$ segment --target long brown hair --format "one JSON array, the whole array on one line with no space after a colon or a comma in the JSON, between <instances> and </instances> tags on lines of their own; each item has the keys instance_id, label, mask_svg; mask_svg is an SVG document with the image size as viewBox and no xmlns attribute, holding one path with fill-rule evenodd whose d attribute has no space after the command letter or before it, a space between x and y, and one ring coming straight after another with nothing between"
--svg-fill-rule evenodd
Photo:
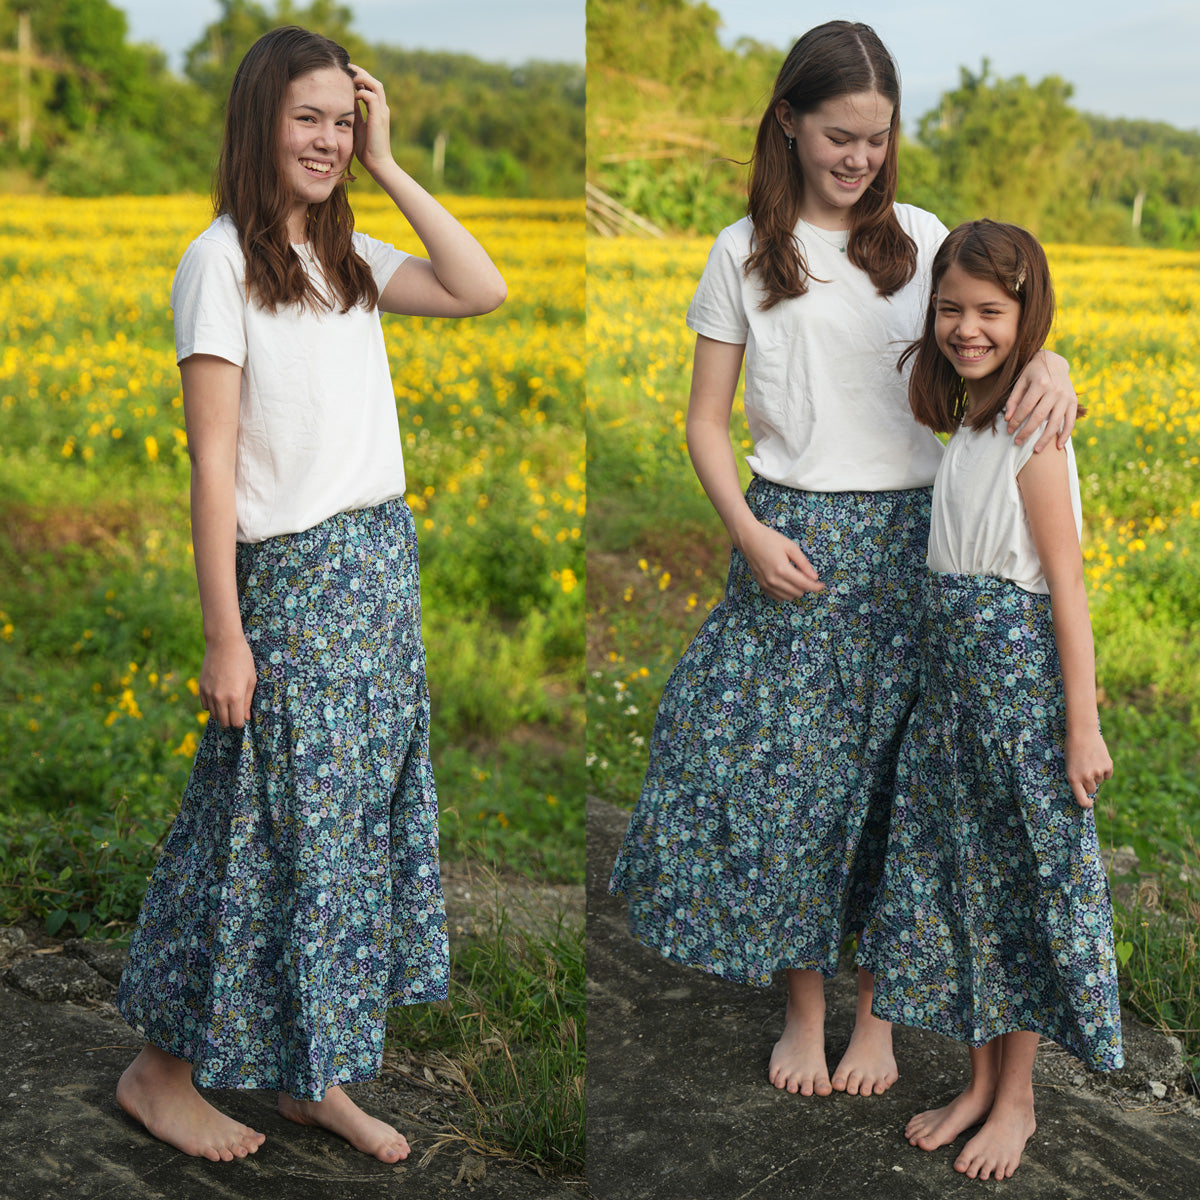
<instances>
[{"instance_id":1,"label":"long brown hair","mask_svg":"<svg viewBox=\"0 0 1200 1200\"><path fill-rule=\"evenodd\" d=\"M329 308L334 299L343 313L359 303L371 309L378 302L378 289L368 265L355 253L351 238L354 222L343 179L326 201L308 207L307 230L310 247L320 264L332 296L326 296L308 276L290 242L287 221L292 200L279 171L280 126L289 83L300 76L333 66L353 78L347 53L337 42L295 26L284 26L261 36L243 57L231 87L213 199L217 216L228 214L236 226L245 261L247 295L272 312L282 305L298 304L318 309Z\"/></svg>"},{"instance_id":2,"label":"long brown hair","mask_svg":"<svg viewBox=\"0 0 1200 1200\"><path fill-rule=\"evenodd\" d=\"M945 272L955 264L972 277L996 285L1020 305L1016 344L996 373L988 402L965 423L975 431L990 427L1007 400L1018 377L1048 337L1054 317L1054 295L1047 259L1038 241L1022 228L985 219L961 224L948 234L936 255L932 267L932 296L920 338L909 346L900 357L899 370L912 355L916 355L908 387L910 405L917 421L939 432L952 432L964 423L966 394L964 381L938 347L935 335L937 292Z\"/></svg>"},{"instance_id":3,"label":"long brown hair","mask_svg":"<svg viewBox=\"0 0 1200 1200\"><path fill-rule=\"evenodd\" d=\"M845 95L874 92L890 100L893 110L884 164L867 190L851 209L847 259L867 273L880 295L889 296L913 278L916 268L916 245L901 227L893 209L897 184L900 119L900 85L895 63L875 31L866 24L837 20L811 29L794 44L781 68L757 134L750 177L748 212L754 226L754 249L746 263L746 272L756 271L766 294L761 306L766 310L785 299L805 294L811 273L793 235L803 201L804 181L799 159L788 147L775 111L784 100L798 116L813 112L826 101Z\"/></svg>"}]
</instances>

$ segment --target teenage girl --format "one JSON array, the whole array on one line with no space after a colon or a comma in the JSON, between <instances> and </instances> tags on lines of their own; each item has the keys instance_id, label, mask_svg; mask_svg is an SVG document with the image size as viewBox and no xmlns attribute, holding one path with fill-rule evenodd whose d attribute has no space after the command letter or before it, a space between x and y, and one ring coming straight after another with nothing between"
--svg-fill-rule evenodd
<instances>
[{"instance_id":1,"label":"teenage girl","mask_svg":"<svg viewBox=\"0 0 1200 1200\"><path fill-rule=\"evenodd\" d=\"M972 1178L1011 1177L1034 1126L1032 1068L1040 1034L1052 1038L1098 1071L1123 1065L1110 899L1091 809L1099 788L1114 770L1099 727L1092 639L1080 552L1080 498L1071 443L1037 456L1010 441L1003 429L1003 407L1023 365L1039 352L1052 324L1053 296L1045 255L1032 235L1013 227L982 220L955 228L940 248L932 268L933 299L915 355L908 391L916 420L933 430L953 433L934 482L920 695L900 749L886 868L858 955L876 974L874 1010L880 1017L935 1030L970 1044L971 1080L965 1091L948 1106L913 1117L905 1130L910 1143L928 1150L951 1143L968 1127L984 1122L953 1165Z\"/></svg>"},{"instance_id":2,"label":"teenage girl","mask_svg":"<svg viewBox=\"0 0 1200 1200\"><path fill-rule=\"evenodd\" d=\"M210 716L174 826L150 882L117 999L121 1012L147 1043L118 1084L118 1102L153 1134L190 1154L223 1161L255 1152L264 1136L214 1109L193 1086L277 1089L280 1113L298 1123L323 1125L386 1163L410 1151L401 1133L357 1109L341 1086L379 1073L388 1006L442 999L448 980L447 938L437 859L437 805L428 753L428 705L413 521L405 502L401 439L378 313L460 317L487 312L504 301L505 283L478 242L392 161L384 88L329 39L289 26L267 33L246 53L231 87L216 189L216 220L187 248L176 274L171 297L192 473L192 531L206 645L199 697ZM430 255L427 261L355 232L345 187L353 155L395 203Z\"/></svg>"},{"instance_id":3,"label":"teenage girl","mask_svg":"<svg viewBox=\"0 0 1200 1200\"><path fill-rule=\"evenodd\" d=\"M861 970L855 1033L831 1079L825 1059L823 978L835 974L842 941L863 926L883 864L898 742L917 692L917 638L932 481L943 451L933 434L913 421L895 354L918 334L927 305L929 269L946 228L930 213L895 202L900 94L895 64L871 27L837 20L807 32L788 53L757 134L746 218L724 230L715 243L687 317L697 336L687 429L692 464L733 543L727 589L665 686L654 731L646 780L613 872L611 890L628 896L631 933L666 956L728 978L765 987L777 969L787 969L788 999L784 1030L770 1058L769 1077L775 1087L805 1094L880 1094L897 1078L889 1024L870 1014L872 975ZM1039 355L1029 363L1007 406L1011 429L1047 424L1039 448L1073 425L1074 399L1063 360ZM743 498L728 429L742 360L754 479Z\"/></svg>"}]
</instances>

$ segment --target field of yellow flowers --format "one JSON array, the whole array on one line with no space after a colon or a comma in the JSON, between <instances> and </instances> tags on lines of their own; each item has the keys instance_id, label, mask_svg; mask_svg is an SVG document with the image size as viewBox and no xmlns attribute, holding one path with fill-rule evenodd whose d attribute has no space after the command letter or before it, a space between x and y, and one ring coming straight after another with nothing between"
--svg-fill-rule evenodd
<instances>
[{"instance_id":1,"label":"field of yellow flowers","mask_svg":"<svg viewBox=\"0 0 1200 1200\"><path fill-rule=\"evenodd\" d=\"M1069 359L1077 390L1088 411L1074 434L1085 515L1084 556L1096 641L1105 733L1117 764L1098 815L1107 841L1133 844L1145 859L1172 854L1200 829L1200 638L1200 254L1096 247L1049 246L1059 311L1051 344ZM593 788L616 803L632 804L645 766L645 746L662 684L686 642L720 595L729 551L725 534L690 470L684 432L693 338L683 317L710 247L707 239L651 243L592 239L588 245L589 482L593 519L589 526L589 759ZM735 437L748 449L744 426L735 416Z\"/></svg>"},{"instance_id":2,"label":"field of yellow flowers","mask_svg":"<svg viewBox=\"0 0 1200 1200\"><path fill-rule=\"evenodd\" d=\"M76 811L82 824L103 830L118 803L130 821L166 821L174 809L202 723L195 692L202 646L188 531L186 443L168 300L173 271L184 248L211 220L211 205L202 197L66 199L9 196L0 211L0 688L0 813ZM458 199L449 205L490 251L507 279L510 300L494 315L461 321L384 318L405 452L409 495L421 543L424 617L446 846L499 839L517 866L559 878L581 872L582 796L582 607L584 567L584 241L581 203ZM358 228L418 254L422 248L385 196L353 195Z\"/></svg>"}]
</instances>

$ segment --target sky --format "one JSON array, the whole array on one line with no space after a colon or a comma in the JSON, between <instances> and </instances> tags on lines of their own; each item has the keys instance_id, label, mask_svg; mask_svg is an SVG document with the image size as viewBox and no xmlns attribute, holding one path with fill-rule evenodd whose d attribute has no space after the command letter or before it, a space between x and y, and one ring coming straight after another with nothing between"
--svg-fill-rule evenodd
<instances>
[{"instance_id":1,"label":"sky","mask_svg":"<svg viewBox=\"0 0 1200 1200\"><path fill-rule=\"evenodd\" d=\"M901 70L905 124L912 130L918 117L933 108L941 94L957 85L960 66L978 71L985 56L998 77L1023 74L1032 82L1056 73L1074 86L1073 106L1083 111L1109 116L1160 120L1184 129L1200 130L1200 5L1191 0L1011 0L996 4L916 0L849 0L842 4L811 3L806 0L707 0L723 18L722 39L729 45L744 35L785 50L806 28L837 16L873 24L898 61ZM354 29L367 40L412 48L454 51L512 64L535 59L583 63L585 55L585 0L345 0L355 14ZM157 42L178 70L183 54L219 12L218 0L195 0L189 5L156 0L113 0L128 15L132 40Z\"/></svg>"},{"instance_id":2,"label":"sky","mask_svg":"<svg viewBox=\"0 0 1200 1200\"><path fill-rule=\"evenodd\" d=\"M1031 83L1055 74L1075 86L1071 103L1078 110L1107 116L1163 121L1183 129L1200 130L1200 4L1190 0L1010 0L995 4L914 0L853 0L840 4L771 0L706 0L723 18L722 40L729 45L744 35L785 50L803 31L826 20L841 18L870 23L891 51L901 70L903 123L911 130L919 116L934 108L941 94L957 85L961 66L977 72L986 56L993 75L1004 78L1023 74Z\"/></svg>"},{"instance_id":3,"label":"sky","mask_svg":"<svg viewBox=\"0 0 1200 1200\"><path fill-rule=\"evenodd\" d=\"M583 64L585 56L584 0L341 0L354 13L353 29L368 42L394 45L409 49L441 50L469 54L486 61L516 64L535 59ZM131 42L153 42L166 51L172 68L181 70L184 51L197 41L204 29L220 15L218 0L194 0L186 4L160 0L111 0L128 18ZM274 10L273 0L260 0L268 10Z\"/></svg>"}]
</instances>

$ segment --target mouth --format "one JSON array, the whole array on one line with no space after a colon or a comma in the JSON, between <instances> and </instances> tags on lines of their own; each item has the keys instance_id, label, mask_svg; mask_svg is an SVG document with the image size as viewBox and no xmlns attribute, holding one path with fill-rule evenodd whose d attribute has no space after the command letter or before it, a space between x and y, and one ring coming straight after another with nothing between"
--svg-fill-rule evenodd
<instances>
[{"instance_id":1,"label":"mouth","mask_svg":"<svg viewBox=\"0 0 1200 1200\"><path fill-rule=\"evenodd\" d=\"M955 345L954 350L956 357L965 362L973 362L982 360L991 350L991 346Z\"/></svg>"},{"instance_id":2,"label":"mouth","mask_svg":"<svg viewBox=\"0 0 1200 1200\"><path fill-rule=\"evenodd\" d=\"M830 172L841 186L852 189L857 188L863 181L865 176L861 175L857 176L852 176L843 174L836 171Z\"/></svg>"},{"instance_id":3,"label":"mouth","mask_svg":"<svg viewBox=\"0 0 1200 1200\"><path fill-rule=\"evenodd\" d=\"M308 172L322 177L327 176L333 171L333 163L309 159L299 159L300 163Z\"/></svg>"}]
</instances>

